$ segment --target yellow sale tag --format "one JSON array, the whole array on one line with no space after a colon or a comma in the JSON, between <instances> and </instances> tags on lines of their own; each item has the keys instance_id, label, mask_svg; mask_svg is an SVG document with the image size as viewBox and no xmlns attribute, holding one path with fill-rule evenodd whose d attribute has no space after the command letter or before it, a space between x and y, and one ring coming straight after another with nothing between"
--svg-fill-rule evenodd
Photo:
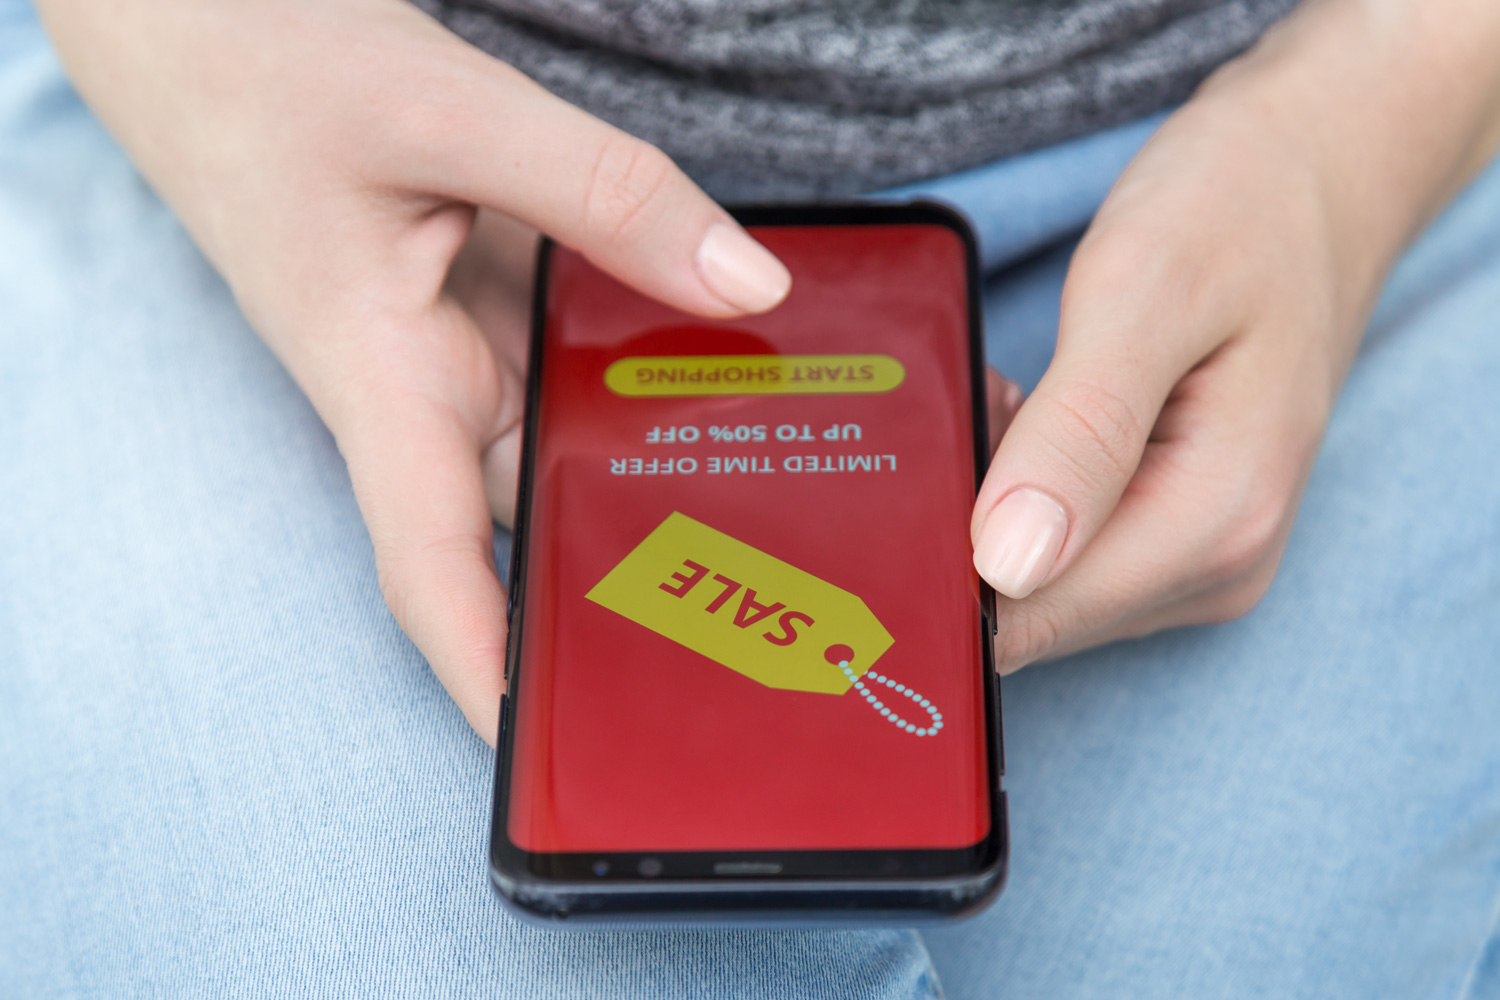
<instances>
[{"instance_id":1,"label":"yellow sale tag","mask_svg":"<svg viewBox=\"0 0 1500 1000\"><path fill-rule=\"evenodd\" d=\"M893 643L893 638L859 597L687 516L674 511L587 594L588 599L771 688L843 695L852 686L866 690L860 679Z\"/></svg>"},{"instance_id":2,"label":"yellow sale tag","mask_svg":"<svg viewBox=\"0 0 1500 1000\"><path fill-rule=\"evenodd\" d=\"M904 382L905 367L892 356L881 354L837 354L833 355L745 355L641 356L621 358L609 365L603 378L607 387L618 395L634 397L655 396L699 396L722 395L880 393L892 390Z\"/></svg>"}]
</instances>

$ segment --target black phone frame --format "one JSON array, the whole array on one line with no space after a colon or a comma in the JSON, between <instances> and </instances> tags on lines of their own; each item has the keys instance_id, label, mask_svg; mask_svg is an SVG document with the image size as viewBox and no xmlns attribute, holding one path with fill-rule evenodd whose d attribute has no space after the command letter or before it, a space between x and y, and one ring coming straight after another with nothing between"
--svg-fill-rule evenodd
<instances>
[{"instance_id":1,"label":"black phone frame","mask_svg":"<svg viewBox=\"0 0 1500 1000\"><path fill-rule=\"evenodd\" d=\"M999 683L990 640L996 629L993 591L982 581L978 615L985 682L982 686L987 732L987 769L993 780L990 833L977 844L955 849L876 849L776 851L529 852L512 843L506 833L516 700L525 681L518 671L528 569L529 509L537 435L552 241L544 236L537 251L523 433L507 604L506 694L501 699L489 842L489 872L493 887L521 916L556 923L750 922L755 923L906 923L970 914L999 894L1008 871L1009 839ZM941 225L957 233L965 245L976 494L987 468L989 455L982 325L981 279L977 241L965 218L944 204L920 201L731 207L730 212L744 226Z\"/></svg>"}]
</instances>

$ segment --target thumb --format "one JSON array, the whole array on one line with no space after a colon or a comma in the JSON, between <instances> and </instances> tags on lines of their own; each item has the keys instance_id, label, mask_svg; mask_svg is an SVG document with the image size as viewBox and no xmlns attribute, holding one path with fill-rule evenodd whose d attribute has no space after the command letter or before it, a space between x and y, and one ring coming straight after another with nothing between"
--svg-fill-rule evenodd
<instances>
[{"instance_id":1,"label":"thumb","mask_svg":"<svg viewBox=\"0 0 1500 1000\"><path fill-rule=\"evenodd\" d=\"M483 61L482 88L462 103L458 122L416 151L421 173L437 168L441 176L412 177L413 182L516 217L584 255L597 266L641 292L676 308L706 316L725 317L770 310L786 296L792 280L785 266L696 185L662 151L561 100L510 67L476 52Z\"/></svg>"},{"instance_id":2,"label":"thumb","mask_svg":"<svg viewBox=\"0 0 1500 1000\"><path fill-rule=\"evenodd\" d=\"M1153 424L1174 382L1140 365L1103 355L1084 344L1065 354L1062 348L1032 396L1021 406L998 448L977 499L971 527L975 567L999 594L1020 600L1063 571L1110 516L1138 466Z\"/></svg>"}]
</instances>

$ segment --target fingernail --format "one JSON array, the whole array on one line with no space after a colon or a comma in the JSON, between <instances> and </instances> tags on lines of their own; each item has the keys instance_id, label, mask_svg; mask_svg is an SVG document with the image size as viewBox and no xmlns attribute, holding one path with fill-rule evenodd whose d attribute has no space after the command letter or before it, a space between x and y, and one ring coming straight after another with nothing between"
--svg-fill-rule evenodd
<instances>
[{"instance_id":1,"label":"fingernail","mask_svg":"<svg viewBox=\"0 0 1500 1000\"><path fill-rule=\"evenodd\" d=\"M1042 492L1028 488L1020 488L1011 492L990 512L981 529L974 556L975 567L997 592L1014 599L1026 598L1041 584L1055 563L1068 531L1067 514L1057 502Z\"/></svg>"},{"instance_id":2,"label":"fingernail","mask_svg":"<svg viewBox=\"0 0 1500 1000\"><path fill-rule=\"evenodd\" d=\"M1004 404L1010 409L1014 410L1023 402L1024 396L1024 392L1018 384L1009 380L1005 380L1004 399Z\"/></svg>"},{"instance_id":3,"label":"fingernail","mask_svg":"<svg viewBox=\"0 0 1500 1000\"><path fill-rule=\"evenodd\" d=\"M696 265L703 281L714 293L734 307L749 312L764 312L778 304L787 294L791 285L791 273L773 254L737 226L721 222L711 227L697 250Z\"/></svg>"}]
</instances>

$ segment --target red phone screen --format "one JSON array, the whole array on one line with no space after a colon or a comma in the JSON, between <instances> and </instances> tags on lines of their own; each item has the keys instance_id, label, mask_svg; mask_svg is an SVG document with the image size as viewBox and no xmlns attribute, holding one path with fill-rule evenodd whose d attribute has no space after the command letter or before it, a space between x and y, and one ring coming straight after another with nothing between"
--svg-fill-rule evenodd
<instances>
[{"instance_id":1,"label":"red phone screen","mask_svg":"<svg viewBox=\"0 0 1500 1000\"><path fill-rule=\"evenodd\" d=\"M789 298L770 314L722 322L691 318L631 292L567 249L556 248L550 260L531 477L508 824L511 842L532 853L579 852L951 848L972 846L989 835L992 779L987 770L980 584L971 562L968 523L976 488L966 255L961 236L940 224L757 226L751 232L784 261L795 278Z\"/></svg>"}]
</instances>

